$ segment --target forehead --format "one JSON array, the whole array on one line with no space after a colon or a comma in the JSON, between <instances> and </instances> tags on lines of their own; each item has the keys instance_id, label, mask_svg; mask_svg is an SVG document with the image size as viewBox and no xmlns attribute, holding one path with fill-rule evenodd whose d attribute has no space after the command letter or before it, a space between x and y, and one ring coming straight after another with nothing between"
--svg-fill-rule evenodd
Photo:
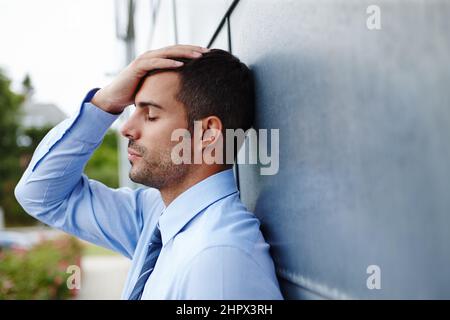
<instances>
[{"instance_id":1,"label":"forehead","mask_svg":"<svg viewBox=\"0 0 450 320\"><path fill-rule=\"evenodd\" d=\"M164 71L148 76L144 81L141 87L134 98L136 103L149 100L154 102L164 107L169 107L175 103L177 103L175 97L178 92L179 86L179 76L176 72Z\"/></svg>"}]
</instances>

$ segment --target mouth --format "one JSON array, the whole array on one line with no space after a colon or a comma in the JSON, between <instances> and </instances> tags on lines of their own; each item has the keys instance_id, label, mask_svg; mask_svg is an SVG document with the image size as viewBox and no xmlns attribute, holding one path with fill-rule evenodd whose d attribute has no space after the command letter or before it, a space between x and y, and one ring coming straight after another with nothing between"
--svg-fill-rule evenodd
<instances>
[{"instance_id":1,"label":"mouth","mask_svg":"<svg viewBox=\"0 0 450 320\"><path fill-rule=\"evenodd\" d=\"M131 161L141 158L142 156L138 153L130 148L128 148L128 157L129 161Z\"/></svg>"}]
</instances>

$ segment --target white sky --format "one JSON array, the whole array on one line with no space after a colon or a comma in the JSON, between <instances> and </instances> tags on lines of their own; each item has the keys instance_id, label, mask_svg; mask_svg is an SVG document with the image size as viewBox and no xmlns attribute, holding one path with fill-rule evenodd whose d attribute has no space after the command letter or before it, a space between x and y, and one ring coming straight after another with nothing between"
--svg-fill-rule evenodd
<instances>
[{"instance_id":1,"label":"white sky","mask_svg":"<svg viewBox=\"0 0 450 320\"><path fill-rule=\"evenodd\" d=\"M13 89L18 90L26 73L30 74L35 90L35 101L54 103L69 115L75 112L85 94L91 88L104 86L112 78L106 74L116 73L121 67L122 55L121 47L115 36L114 9L114 0L0 0L0 66L13 81Z\"/></svg>"}]
</instances>

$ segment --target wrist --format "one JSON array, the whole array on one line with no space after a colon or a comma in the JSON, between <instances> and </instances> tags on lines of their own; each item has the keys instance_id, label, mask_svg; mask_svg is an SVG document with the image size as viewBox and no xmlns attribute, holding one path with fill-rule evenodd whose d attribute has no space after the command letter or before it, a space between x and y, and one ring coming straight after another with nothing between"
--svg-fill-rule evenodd
<instances>
[{"instance_id":1,"label":"wrist","mask_svg":"<svg viewBox=\"0 0 450 320\"><path fill-rule=\"evenodd\" d=\"M122 112L118 110L117 111L117 107L115 107L106 99L102 96L101 90L100 90L95 93L95 94L91 100L90 103L101 109L106 112L113 114L119 114Z\"/></svg>"}]
</instances>

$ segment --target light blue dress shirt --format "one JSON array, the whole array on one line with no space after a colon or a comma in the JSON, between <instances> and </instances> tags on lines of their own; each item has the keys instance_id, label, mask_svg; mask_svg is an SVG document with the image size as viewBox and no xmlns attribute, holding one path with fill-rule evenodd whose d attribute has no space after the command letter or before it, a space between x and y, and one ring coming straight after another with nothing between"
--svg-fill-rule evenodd
<instances>
[{"instance_id":1,"label":"light blue dress shirt","mask_svg":"<svg viewBox=\"0 0 450 320\"><path fill-rule=\"evenodd\" d=\"M163 246L155 267L144 288L142 299L282 299L272 258L269 253L269 247L260 231L258 219L246 209L240 200L232 170L226 170L210 176L185 191L166 207L158 190L151 188L139 188L135 190L128 188L112 189L97 181L89 179L83 172L84 167L94 151L101 143L104 135L117 116L103 111L89 102L98 88L89 92L76 115L64 121L51 130L38 146L28 167L15 190L17 200L29 214L49 225L93 243L116 251L131 259L132 263L122 295L122 299L127 299L132 291L144 261L152 231L159 220Z\"/></svg>"}]
</instances>

